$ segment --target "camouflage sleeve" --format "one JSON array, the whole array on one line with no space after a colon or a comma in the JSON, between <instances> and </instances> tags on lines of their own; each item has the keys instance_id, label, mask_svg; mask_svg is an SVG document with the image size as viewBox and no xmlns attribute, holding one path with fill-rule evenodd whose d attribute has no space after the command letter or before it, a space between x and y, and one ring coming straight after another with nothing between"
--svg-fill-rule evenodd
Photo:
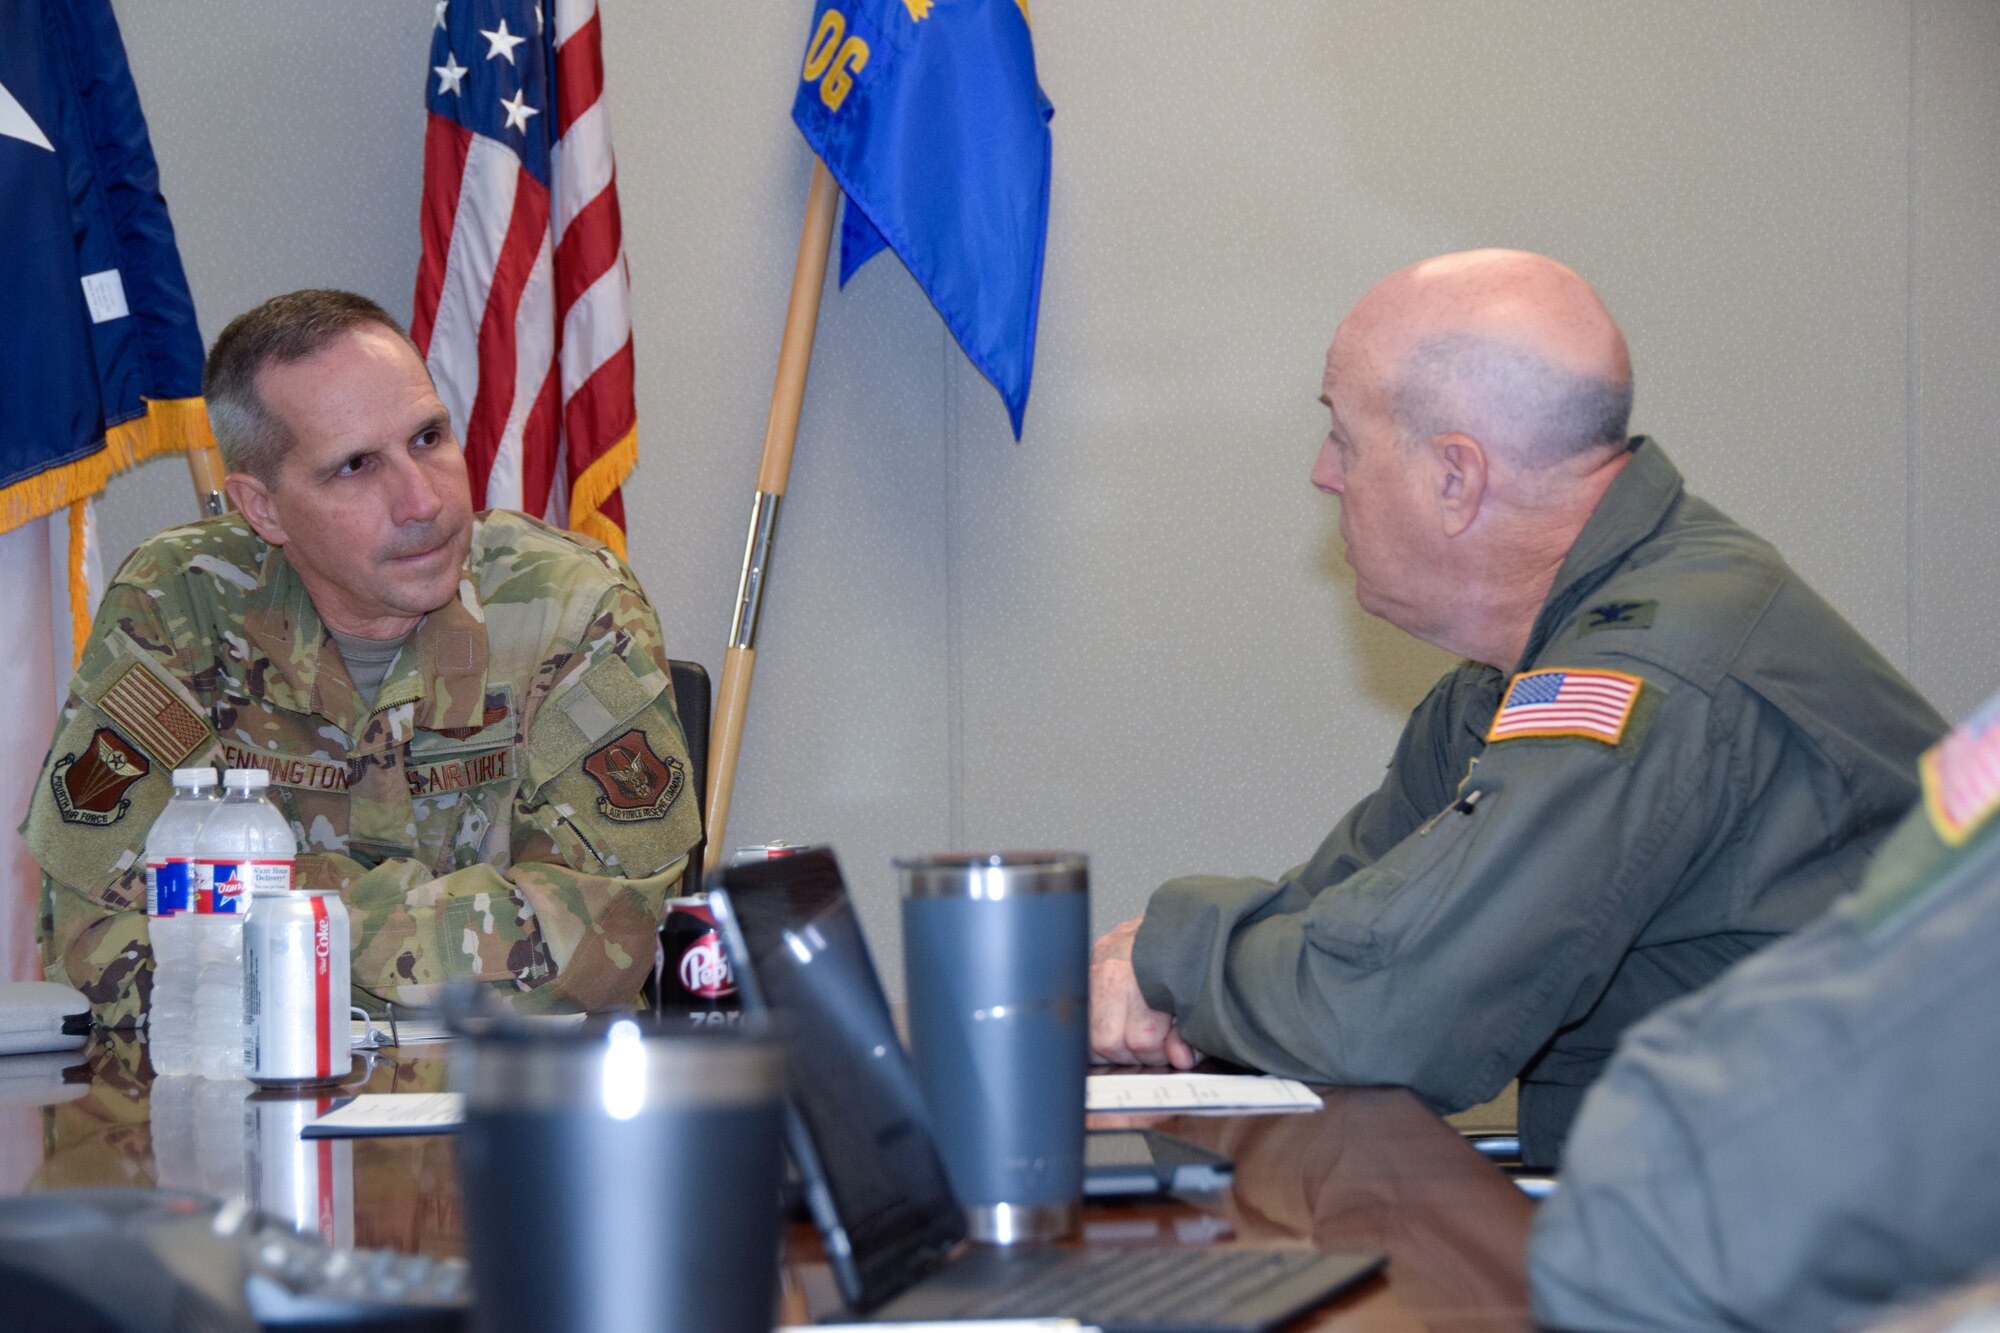
<instances>
[{"instance_id":1,"label":"camouflage sleeve","mask_svg":"<svg viewBox=\"0 0 2000 1333\"><path fill-rule=\"evenodd\" d=\"M134 1027L144 1012L151 982L151 954L146 925L143 850L146 833L171 794L171 770L208 752L213 736L196 696L187 687L191 667L174 650L151 598L131 584L115 583L107 590L57 723L56 732L22 827L23 838L43 871L38 928L45 975L79 989L91 1002L95 1019L110 1027Z\"/></svg>"},{"instance_id":2,"label":"camouflage sleeve","mask_svg":"<svg viewBox=\"0 0 2000 1333\"><path fill-rule=\"evenodd\" d=\"M301 878L310 887L340 887L351 915L355 988L363 1001L426 1004L440 983L464 977L488 981L524 1009L601 1011L631 1003L650 967L663 912L701 830L656 616L629 575L599 605L580 641L554 656L553 683L524 714L508 865L473 864L434 879L420 862L398 858L367 869L336 854L301 857Z\"/></svg>"},{"instance_id":3,"label":"camouflage sleeve","mask_svg":"<svg viewBox=\"0 0 2000 1333\"><path fill-rule=\"evenodd\" d=\"M95 1021L109 1028L135 1028L145 1012L151 989L151 952L144 909L145 888L142 871L135 869L121 876L99 897L90 897L44 872L41 877L41 905L38 929L45 977L76 988L90 1001ZM111 906L104 899L113 895L133 903L128 909Z\"/></svg>"}]
</instances>

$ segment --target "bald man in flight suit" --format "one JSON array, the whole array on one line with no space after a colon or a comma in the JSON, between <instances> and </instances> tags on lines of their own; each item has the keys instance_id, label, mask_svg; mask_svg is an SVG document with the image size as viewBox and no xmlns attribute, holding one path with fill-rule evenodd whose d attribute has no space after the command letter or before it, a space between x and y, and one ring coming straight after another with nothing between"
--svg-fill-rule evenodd
<instances>
[{"instance_id":1,"label":"bald man in flight suit","mask_svg":"<svg viewBox=\"0 0 2000 1333\"><path fill-rule=\"evenodd\" d=\"M1596 292L1575 272L1544 256L1492 249L1438 257L1395 273L1366 294L1341 323L1326 358L1321 395L1332 419L1311 480L1340 503L1340 525L1362 608L1462 658L1413 713L1380 787L1346 814L1311 859L1276 881L1200 876L1173 880L1097 944L1092 965L1092 1045L1100 1060L1189 1066L1206 1053L1309 1081L1407 1085L1442 1112L1488 1100L1518 1076L1524 1160L1553 1166L1578 1103L1628 1025L1812 918L1860 880L1869 855L1915 798L1914 760L1945 726L1916 690L1761 540L1692 494L1658 443L1626 435L1633 383L1625 339Z\"/></svg>"}]
</instances>

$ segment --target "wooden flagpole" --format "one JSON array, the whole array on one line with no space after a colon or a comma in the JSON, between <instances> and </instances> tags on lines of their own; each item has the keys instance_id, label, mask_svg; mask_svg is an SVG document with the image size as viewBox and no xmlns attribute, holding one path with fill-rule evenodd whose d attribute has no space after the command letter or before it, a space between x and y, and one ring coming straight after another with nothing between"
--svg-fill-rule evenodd
<instances>
[{"instance_id":1,"label":"wooden flagpole","mask_svg":"<svg viewBox=\"0 0 2000 1333\"><path fill-rule=\"evenodd\" d=\"M205 518L225 513L228 506L223 484L226 469L218 449L211 445L188 450L186 454L200 510Z\"/></svg>"},{"instance_id":2,"label":"wooden flagpole","mask_svg":"<svg viewBox=\"0 0 2000 1333\"><path fill-rule=\"evenodd\" d=\"M711 736L705 834L709 864L726 864L725 840L732 790L755 663L755 639L763 584L767 576L778 505L786 489L812 351L839 190L825 164L815 157L769 412L733 622L724 661Z\"/></svg>"}]
</instances>

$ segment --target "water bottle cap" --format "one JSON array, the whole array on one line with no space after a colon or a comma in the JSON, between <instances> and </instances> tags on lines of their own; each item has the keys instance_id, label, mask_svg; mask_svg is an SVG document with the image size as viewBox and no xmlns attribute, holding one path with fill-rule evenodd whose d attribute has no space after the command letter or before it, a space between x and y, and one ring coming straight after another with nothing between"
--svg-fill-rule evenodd
<instances>
[{"instance_id":1,"label":"water bottle cap","mask_svg":"<svg viewBox=\"0 0 2000 1333\"><path fill-rule=\"evenodd\" d=\"M225 774L224 783L225 787L255 790L268 787L271 775L263 769L230 769Z\"/></svg>"},{"instance_id":2,"label":"water bottle cap","mask_svg":"<svg viewBox=\"0 0 2000 1333\"><path fill-rule=\"evenodd\" d=\"M205 767L181 768L172 771L172 785L177 788L186 788L215 785L217 778L215 768Z\"/></svg>"}]
</instances>

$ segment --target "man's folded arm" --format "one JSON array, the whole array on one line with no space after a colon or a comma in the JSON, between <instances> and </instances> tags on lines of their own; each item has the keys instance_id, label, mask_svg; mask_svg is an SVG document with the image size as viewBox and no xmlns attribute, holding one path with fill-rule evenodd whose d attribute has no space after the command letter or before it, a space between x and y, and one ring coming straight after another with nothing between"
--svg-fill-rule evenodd
<instances>
[{"instance_id":1,"label":"man's folded arm","mask_svg":"<svg viewBox=\"0 0 2000 1333\"><path fill-rule=\"evenodd\" d=\"M421 1002L437 983L466 977L496 983L527 1007L599 1011L631 1002L651 964L666 901L680 883L688 851L700 839L700 822L656 615L621 562L608 558L620 580L600 601L561 677L536 707L521 749L522 786L514 802L510 865L470 864L434 880L422 862L394 857L368 868L340 855L301 857L301 878L310 887L340 887L351 915L355 985L384 1001Z\"/></svg>"},{"instance_id":2,"label":"man's folded arm","mask_svg":"<svg viewBox=\"0 0 2000 1333\"><path fill-rule=\"evenodd\" d=\"M629 1003L650 967L665 902L680 882L685 853L654 874L625 878L579 870L554 859L518 861L506 870L477 864L434 879L416 859L394 858L369 868L338 854L317 853L299 857L301 887L340 889L350 915L354 985L379 1000L408 1004L432 998L425 988L462 978L489 982L508 992L532 995L531 1007L599 1011Z\"/></svg>"},{"instance_id":3,"label":"man's folded arm","mask_svg":"<svg viewBox=\"0 0 2000 1333\"><path fill-rule=\"evenodd\" d=\"M1516 740L1489 745L1463 795L1478 795L1469 808L1441 803L1432 821L1332 890L1310 894L1294 873L1279 885L1197 879L1171 881L1154 896L1134 945L1134 968L1149 1005L1173 1013L1185 1038L1201 1050L1275 1072L1332 1083L1409 1085L1437 1106L1466 1106L1494 1094L1559 1027L1585 1014L1679 875L1715 834L1706 789L1727 766L1716 757L1708 695L1683 684L1670 692L1654 685L1641 732L1614 745L1577 737Z\"/></svg>"}]
</instances>

